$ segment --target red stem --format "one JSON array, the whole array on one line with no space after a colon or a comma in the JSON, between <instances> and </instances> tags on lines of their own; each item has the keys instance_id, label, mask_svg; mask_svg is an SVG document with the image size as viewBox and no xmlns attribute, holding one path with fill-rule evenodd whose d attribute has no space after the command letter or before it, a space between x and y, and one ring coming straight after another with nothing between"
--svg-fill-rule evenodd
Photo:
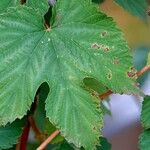
<instances>
[{"instance_id":1,"label":"red stem","mask_svg":"<svg viewBox=\"0 0 150 150\"><path fill-rule=\"evenodd\" d=\"M26 146L27 146L28 139L30 128L30 124L31 123L27 122L27 125L24 127L23 132L20 139L19 143L16 148L16 150L26 150Z\"/></svg>"}]
</instances>

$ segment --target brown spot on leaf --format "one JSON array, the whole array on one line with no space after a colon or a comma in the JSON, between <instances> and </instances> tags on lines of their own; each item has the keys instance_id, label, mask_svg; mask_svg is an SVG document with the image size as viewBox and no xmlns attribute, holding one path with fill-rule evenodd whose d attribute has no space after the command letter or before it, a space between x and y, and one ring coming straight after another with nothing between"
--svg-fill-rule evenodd
<instances>
[{"instance_id":1,"label":"brown spot on leaf","mask_svg":"<svg viewBox=\"0 0 150 150\"><path fill-rule=\"evenodd\" d=\"M112 79L112 72L111 69L107 75L107 79L110 80Z\"/></svg>"},{"instance_id":2,"label":"brown spot on leaf","mask_svg":"<svg viewBox=\"0 0 150 150\"><path fill-rule=\"evenodd\" d=\"M107 31L103 31L100 35L102 36L100 37L106 37L108 35Z\"/></svg>"},{"instance_id":3,"label":"brown spot on leaf","mask_svg":"<svg viewBox=\"0 0 150 150\"><path fill-rule=\"evenodd\" d=\"M91 48L94 49L101 49L105 51L106 52L110 51L110 47L102 44L100 44L95 43L91 45Z\"/></svg>"},{"instance_id":4,"label":"brown spot on leaf","mask_svg":"<svg viewBox=\"0 0 150 150\"><path fill-rule=\"evenodd\" d=\"M104 49L106 52L110 51L110 48L109 47L105 47Z\"/></svg>"},{"instance_id":5,"label":"brown spot on leaf","mask_svg":"<svg viewBox=\"0 0 150 150\"><path fill-rule=\"evenodd\" d=\"M136 77L137 71L134 67L131 67L129 71L127 73L128 77L132 78L135 77Z\"/></svg>"},{"instance_id":6,"label":"brown spot on leaf","mask_svg":"<svg viewBox=\"0 0 150 150\"><path fill-rule=\"evenodd\" d=\"M99 47L97 43L93 43L95 44L92 44L91 48L96 49L100 48Z\"/></svg>"},{"instance_id":7,"label":"brown spot on leaf","mask_svg":"<svg viewBox=\"0 0 150 150\"><path fill-rule=\"evenodd\" d=\"M114 57L113 64L117 65L121 63L120 62L119 58L116 57L115 59Z\"/></svg>"},{"instance_id":8,"label":"brown spot on leaf","mask_svg":"<svg viewBox=\"0 0 150 150\"><path fill-rule=\"evenodd\" d=\"M96 130L96 127L93 127L93 130Z\"/></svg>"}]
</instances>

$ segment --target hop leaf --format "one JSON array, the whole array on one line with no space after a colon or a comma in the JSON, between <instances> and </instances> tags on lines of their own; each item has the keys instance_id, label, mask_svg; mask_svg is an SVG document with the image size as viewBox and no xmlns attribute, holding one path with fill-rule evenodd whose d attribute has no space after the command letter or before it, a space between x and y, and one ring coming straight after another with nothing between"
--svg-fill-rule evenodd
<instances>
[{"instance_id":1,"label":"hop leaf","mask_svg":"<svg viewBox=\"0 0 150 150\"><path fill-rule=\"evenodd\" d=\"M16 144L18 139L21 135L25 120L23 119L21 120L17 120L11 124L7 124L5 127L0 127L0 149L7 149L11 148L14 144Z\"/></svg>"},{"instance_id":2,"label":"hop leaf","mask_svg":"<svg viewBox=\"0 0 150 150\"><path fill-rule=\"evenodd\" d=\"M0 13L4 13L9 7L15 6L19 4L19 0L10 0L12 1L8 0L0 0Z\"/></svg>"},{"instance_id":3,"label":"hop leaf","mask_svg":"<svg viewBox=\"0 0 150 150\"><path fill-rule=\"evenodd\" d=\"M13 121L17 118L22 118L30 107L37 90L42 83L46 81L50 88L50 92L46 100L46 114L49 119L55 126L61 130L61 134L67 139L69 143L73 143L78 147L82 146L89 150L93 149L98 142L100 134L98 130L102 128L102 122L103 116L100 108L99 101L83 88L83 79L88 77L98 81L103 85L115 92L122 93L131 93L138 94L139 92L135 84L135 80L129 76L130 71L132 71L132 58L129 52L129 49L122 37L122 33L118 29L112 19L100 12L98 12L94 5L89 5L89 2L82 0L72 0L68 1L58 0L53 9L53 18L50 29L45 29L43 23L43 9L36 9L38 10L24 6L17 6L19 7L9 9L7 13L0 15L0 89L0 124L5 124Z\"/></svg>"}]
</instances>

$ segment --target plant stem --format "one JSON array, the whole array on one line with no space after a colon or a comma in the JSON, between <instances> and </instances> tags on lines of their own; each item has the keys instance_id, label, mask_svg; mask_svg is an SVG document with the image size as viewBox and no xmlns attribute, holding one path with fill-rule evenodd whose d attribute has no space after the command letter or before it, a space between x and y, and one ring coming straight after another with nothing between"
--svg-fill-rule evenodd
<instances>
[{"instance_id":1,"label":"plant stem","mask_svg":"<svg viewBox=\"0 0 150 150\"><path fill-rule=\"evenodd\" d=\"M28 120L33 131L35 133L35 137L41 142L42 142L46 139L46 135L43 134L37 126L35 121L33 117L34 116L30 116L29 115Z\"/></svg>"},{"instance_id":2,"label":"plant stem","mask_svg":"<svg viewBox=\"0 0 150 150\"><path fill-rule=\"evenodd\" d=\"M99 97L101 100L105 100L104 99L114 93L110 90L109 89L106 93L99 95Z\"/></svg>"},{"instance_id":3,"label":"plant stem","mask_svg":"<svg viewBox=\"0 0 150 150\"><path fill-rule=\"evenodd\" d=\"M150 65L147 65L139 71L137 72L137 76L140 77L146 72L150 70Z\"/></svg>"},{"instance_id":4,"label":"plant stem","mask_svg":"<svg viewBox=\"0 0 150 150\"><path fill-rule=\"evenodd\" d=\"M16 147L16 150L26 150L26 146L27 146L28 139L30 128L30 124L31 123L27 122L27 125L24 127L23 132L19 141L19 142Z\"/></svg>"},{"instance_id":5,"label":"plant stem","mask_svg":"<svg viewBox=\"0 0 150 150\"><path fill-rule=\"evenodd\" d=\"M58 130L54 131L42 144L36 149L38 150L42 150L55 138L60 132L61 131Z\"/></svg>"},{"instance_id":6,"label":"plant stem","mask_svg":"<svg viewBox=\"0 0 150 150\"><path fill-rule=\"evenodd\" d=\"M37 135L41 134L41 132L36 125L35 121L33 117L34 116L29 116L28 119L32 129L33 129L33 130Z\"/></svg>"}]
</instances>

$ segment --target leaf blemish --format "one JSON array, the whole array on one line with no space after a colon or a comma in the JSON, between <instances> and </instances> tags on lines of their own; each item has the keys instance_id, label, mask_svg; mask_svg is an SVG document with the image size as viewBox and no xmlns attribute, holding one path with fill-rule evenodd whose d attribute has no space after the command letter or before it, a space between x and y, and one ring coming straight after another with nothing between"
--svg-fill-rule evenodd
<instances>
[{"instance_id":1,"label":"leaf blemish","mask_svg":"<svg viewBox=\"0 0 150 150\"><path fill-rule=\"evenodd\" d=\"M96 127L93 127L93 130L96 130Z\"/></svg>"},{"instance_id":2,"label":"leaf blemish","mask_svg":"<svg viewBox=\"0 0 150 150\"><path fill-rule=\"evenodd\" d=\"M127 74L129 78L133 78L136 77L137 70L133 67L131 67L129 71L128 70Z\"/></svg>"},{"instance_id":3,"label":"leaf blemish","mask_svg":"<svg viewBox=\"0 0 150 150\"><path fill-rule=\"evenodd\" d=\"M110 80L112 79L112 74L111 69L107 75L107 79Z\"/></svg>"},{"instance_id":4,"label":"leaf blemish","mask_svg":"<svg viewBox=\"0 0 150 150\"><path fill-rule=\"evenodd\" d=\"M108 32L106 31L102 31L104 32L100 33L100 35L102 38L107 36L108 34Z\"/></svg>"},{"instance_id":5,"label":"leaf blemish","mask_svg":"<svg viewBox=\"0 0 150 150\"><path fill-rule=\"evenodd\" d=\"M109 46L104 46L103 49L105 52L111 51L110 50Z\"/></svg>"},{"instance_id":6,"label":"leaf blemish","mask_svg":"<svg viewBox=\"0 0 150 150\"><path fill-rule=\"evenodd\" d=\"M117 65L121 63L120 62L119 58L114 58L113 60L113 64Z\"/></svg>"},{"instance_id":7,"label":"leaf blemish","mask_svg":"<svg viewBox=\"0 0 150 150\"><path fill-rule=\"evenodd\" d=\"M105 45L95 43L91 45L91 48L94 49L101 49L105 51L106 52L110 51L110 47Z\"/></svg>"},{"instance_id":8,"label":"leaf blemish","mask_svg":"<svg viewBox=\"0 0 150 150\"><path fill-rule=\"evenodd\" d=\"M91 48L96 49L98 49L102 47L100 44L95 43L91 45Z\"/></svg>"}]
</instances>

